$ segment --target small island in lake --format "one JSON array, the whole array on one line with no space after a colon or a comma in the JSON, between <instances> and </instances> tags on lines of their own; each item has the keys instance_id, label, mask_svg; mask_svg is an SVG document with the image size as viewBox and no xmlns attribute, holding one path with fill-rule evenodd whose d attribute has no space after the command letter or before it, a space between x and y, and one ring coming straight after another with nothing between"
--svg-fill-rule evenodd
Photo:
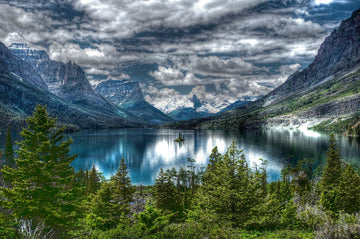
<instances>
[{"instance_id":1,"label":"small island in lake","mask_svg":"<svg viewBox=\"0 0 360 239\"><path fill-rule=\"evenodd\" d=\"M183 136L182 136L180 132L179 133L178 139L177 137L174 141L177 142L183 142L185 140Z\"/></svg>"}]
</instances>

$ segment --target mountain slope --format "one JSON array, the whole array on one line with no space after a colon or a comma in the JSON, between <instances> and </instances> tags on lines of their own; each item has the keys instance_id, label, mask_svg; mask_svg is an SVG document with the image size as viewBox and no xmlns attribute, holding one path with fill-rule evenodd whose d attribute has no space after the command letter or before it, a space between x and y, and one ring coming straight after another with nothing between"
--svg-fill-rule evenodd
<instances>
[{"instance_id":1,"label":"mountain slope","mask_svg":"<svg viewBox=\"0 0 360 239\"><path fill-rule=\"evenodd\" d=\"M104 128L135 127L141 127L145 125L142 121L134 119L128 119L121 117L118 112L111 109L105 109L99 110L99 108L76 104L60 98L49 92L47 86L32 65L16 56L0 42L0 125L6 125L10 124L23 126L25 122L24 120L27 116L31 115L37 103L43 104L48 106L48 110L51 116L57 117L60 123L68 125L73 125L82 128ZM117 110L117 107L107 103Z\"/></svg>"},{"instance_id":2,"label":"mountain slope","mask_svg":"<svg viewBox=\"0 0 360 239\"><path fill-rule=\"evenodd\" d=\"M211 116L212 114L207 111L206 107L204 107L202 102L198 99L198 97L194 94L192 98L189 100L193 103L193 107L179 107L171 112L167 113L168 116L177 121L184 121L193 119L204 118Z\"/></svg>"},{"instance_id":3,"label":"mountain slope","mask_svg":"<svg viewBox=\"0 0 360 239\"><path fill-rule=\"evenodd\" d=\"M180 108L173 111L167 114L168 116L177 121L182 121L192 119L200 118L204 118L210 116L207 113L199 111L199 112L194 108L187 107L185 108Z\"/></svg>"},{"instance_id":4,"label":"mountain slope","mask_svg":"<svg viewBox=\"0 0 360 239\"><path fill-rule=\"evenodd\" d=\"M96 86L95 90L104 97L118 106L122 108L135 115L146 122L154 124L160 124L166 122L172 122L173 120L157 109L148 103L144 98L138 82L132 82L125 80L108 80L100 83Z\"/></svg>"},{"instance_id":5,"label":"mountain slope","mask_svg":"<svg viewBox=\"0 0 360 239\"><path fill-rule=\"evenodd\" d=\"M218 116L209 118L205 120L187 122L182 125L178 124L172 127L184 127L188 126L198 128L234 128L274 126L291 127L297 127L304 126L309 127L330 119L336 120L340 120L351 117L360 111L360 10L354 12L350 18L342 22L338 29L325 39L320 48L317 55L312 63L305 69L290 76L286 82L259 100L224 113Z\"/></svg>"},{"instance_id":6,"label":"mountain slope","mask_svg":"<svg viewBox=\"0 0 360 239\"><path fill-rule=\"evenodd\" d=\"M105 114L108 113L115 113L121 117L138 120L136 116L116 106L108 101L98 93L94 91L80 66L70 62L66 64L51 60L45 51L30 48L25 44L14 43L9 48L12 53L26 62L32 65L47 85L50 92L63 99L70 102L87 108L91 108Z\"/></svg>"},{"instance_id":7,"label":"mountain slope","mask_svg":"<svg viewBox=\"0 0 360 239\"><path fill-rule=\"evenodd\" d=\"M46 84L41 77L31 65L31 64L25 62L14 55L11 52L5 45L0 42L0 73L5 73L10 72L15 76L25 79L30 82L42 89L43 89L47 90L48 88Z\"/></svg>"},{"instance_id":8,"label":"mountain slope","mask_svg":"<svg viewBox=\"0 0 360 239\"><path fill-rule=\"evenodd\" d=\"M31 115L37 103L38 104L46 105L50 116L58 118L59 123L67 125L72 125L81 128L110 128L133 127L141 127L142 124L121 118L115 114L103 114L97 111L75 105L64 100L40 88L35 86L29 82L13 76L10 72L6 74L4 72L0 74L0 124L4 126L9 124L13 126L17 125L20 126L25 126L25 118Z\"/></svg>"}]
</instances>

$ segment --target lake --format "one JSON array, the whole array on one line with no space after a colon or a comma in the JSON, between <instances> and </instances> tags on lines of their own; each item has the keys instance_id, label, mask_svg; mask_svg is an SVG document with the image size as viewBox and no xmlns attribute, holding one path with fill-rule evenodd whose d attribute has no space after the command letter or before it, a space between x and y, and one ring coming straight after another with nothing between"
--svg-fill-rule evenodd
<instances>
[{"instance_id":1,"label":"lake","mask_svg":"<svg viewBox=\"0 0 360 239\"><path fill-rule=\"evenodd\" d=\"M165 169L187 165L187 157L195 159L198 167L205 167L208 162L208 157L214 147L218 147L219 152L224 153L233 140L244 153L251 166L261 165L260 158L268 161L269 180L275 180L279 178L282 167L287 164L295 164L299 159L310 158L314 159L316 164L325 161L329 135L308 130L245 130L241 131L207 130L185 130L155 129L112 129L110 130L88 130L72 135L74 142L72 146L72 153L77 153L78 157L72 164L76 170L83 169L90 169L93 164L108 178L115 174L122 158L124 158L127 165L133 183L146 185L153 184L157 175L161 168ZM343 158L347 161L355 164L360 161L359 142L358 138L348 137L337 135L338 142ZM180 143L174 141L180 131L186 140Z\"/></svg>"},{"instance_id":2,"label":"lake","mask_svg":"<svg viewBox=\"0 0 360 239\"><path fill-rule=\"evenodd\" d=\"M155 129L106 129L104 130L86 130L70 135L74 141L71 147L71 153L79 155L71 165L77 170L91 168L93 164L108 178L115 174L123 157L127 165L132 182L136 184L150 185L154 183L157 175L161 168L167 169L186 165L188 157L195 159L198 167L206 167L211 150L217 145L219 152L224 153L233 140L244 153L251 166L260 165L260 158L268 161L269 181L278 179L283 166L289 164L295 164L299 159L310 158L314 159L316 164L325 160L329 137L328 133L321 133L308 130L279 130L273 129L232 131L220 130L185 130ZM360 144L358 138L337 135L338 144L345 161L355 164L360 163ZM186 140L180 143L174 142L180 131ZM5 137L3 133L0 137L0 144L2 148L5 143ZM21 140L15 132L12 139Z\"/></svg>"}]
</instances>

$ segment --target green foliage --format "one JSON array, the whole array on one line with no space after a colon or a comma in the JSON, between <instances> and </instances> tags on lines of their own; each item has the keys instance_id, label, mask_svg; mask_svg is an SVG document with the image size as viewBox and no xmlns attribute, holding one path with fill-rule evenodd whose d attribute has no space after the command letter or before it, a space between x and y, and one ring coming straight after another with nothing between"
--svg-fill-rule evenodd
<instances>
[{"instance_id":1,"label":"green foliage","mask_svg":"<svg viewBox=\"0 0 360 239\"><path fill-rule=\"evenodd\" d=\"M336 220L332 217L326 217L324 223L317 226L315 232L316 238L323 239L331 238L336 239L353 239L360 238L360 219L359 214L352 215L344 213L340 213L340 214Z\"/></svg>"},{"instance_id":2,"label":"green foliage","mask_svg":"<svg viewBox=\"0 0 360 239\"><path fill-rule=\"evenodd\" d=\"M311 129L316 130L323 130L337 132L346 133L347 135L358 136L360 135L360 125L358 124L360 120L360 113L356 113L346 118L336 118L327 120L319 124L312 127Z\"/></svg>"},{"instance_id":3,"label":"green foliage","mask_svg":"<svg viewBox=\"0 0 360 239\"><path fill-rule=\"evenodd\" d=\"M73 181L74 173L70 163L75 159L76 155L69 156L71 140L64 140L63 129L59 129L55 130L56 119L48 117L45 106L38 105L35 109L34 116L27 118L28 128L24 128L20 134L24 138L19 144L18 157L14 159L18 167L14 168L5 166L2 171L5 180L11 182L10 188L1 188L1 195L4 199L2 206L12 211L16 218L21 219L30 219L36 222L45 221L46 226L54 230L61 235L74 225L73 222L78 217L75 194L74 195Z\"/></svg>"},{"instance_id":4,"label":"green foliage","mask_svg":"<svg viewBox=\"0 0 360 239\"><path fill-rule=\"evenodd\" d=\"M93 165L91 170L86 172L85 176L85 180L86 194L87 195L96 193L99 188L101 187L100 178L99 172L96 170L95 165Z\"/></svg>"},{"instance_id":5,"label":"green foliage","mask_svg":"<svg viewBox=\"0 0 360 239\"><path fill-rule=\"evenodd\" d=\"M170 223L171 219L174 215L172 214L167 214L160 210L152 206L147 206L143 212L139 213L138 217L137 215L139 229L140 228L143 232L143 234L150 233L150 234L159 232L160 231L164 228Z\"/></svg>"},{"instance_id":6,"label":"green foliage","mask_svg":"<svg viewBox=\"0 0 360 239\"><path fill-rule=\"evenodd\" d=\"M0 238L40 238L53 233L55 238L292 238L314 238L313 230L318 238L360 238L360 220L357 214L360 210L360 176L353 166L343 164L334 135L331 134L326 164L318 181L315 176L312 161L308 159L302 160L294 167L283 167L279 181L267 182L267 162L262 160L262 165L253 168L249 167L244 154L233 142L224 154L220 154L216 146L212 151L205 172L196 168L194 159L188 158L188 166L175 169L160 170L154 186L133 186L128 175L128 170L123 158L116 174L109 180L105 180L93 165L91 170L74 173L70 163L76 156L69 156L71 140L63 140L63 129L54 128L56 120L48 117L45 107L38 105L34 114L28 121L29 126L21 132L23 139L19 144L19 151L14 159L17 167L6 166L1 170L10 185L1 188L0 203ZM85 214L79 214L80 208Z\"/></svg>"},{"instance_id":7,"label":"green foliage","mask_svg":"<svg viewBox=\"0 0 360 239\"><path fill-rule=\"evenodd\" d=\"M338 148L336 144L335 136L331 134L329 142L330 142L326 165L325 166L320 183L320 191L321 189L320 201L324 208L329 211L336 213L341 210L345 212L350 213L358 212L360 209L360 177L358 173L354 170L353 166L349 165L343 167L341 161L341 156Z\"/></svg>"},{"instance_id":8,"label":"green foliage","mask_svg":"<svg viewBox=\"0 0 360 239\"><path fill-rule=\"evenodd\" d=\"M330 135L328 154L327 152L326 164L324 168L321 180L320 185L322 191L326 190L330 190L338 186L339 180L341 176L341 157L338 146L337 146L335 137L334 133Z\"/></svg>"},{"instance_id":9,"label":"green foliage","mask_svg":"<svg viewBox=\"0 0 360 239\"><path fill-rule=\"evenodd\" d=\"M194 164L195 160L188 157L188 164L186 168L180 167L178 171L174 168L170 170L169 169L165 171L161 169L154 186L154 192L153 196L155 200L155 205L160 209L174 213L177 213L177 218L179 219L183 218L186 210L190 209L194 198L198 189L200 185L200 180L202 177L202 171L196 171Z\"/></svg>"},{"instance_id":10,"label":"green foliage","mask_svg":"<svg viewBox=\"0 0 360 239\"><path fill-rule=\"evenodd\" d=\"M14 160L14 156L13 143L11 138L10 127L8 127L7 130L6 141L4 153L5 164L9 167L15 168L16 164Z\"/></svg>"},{"instance_id":11,"label":"green foliage","mask_svg":"<svg viewBox=\"0 0 360 239\"><path fill-rule=\"evenodd\" d=\"M116 212L121 215L121 214L128 215L130 212L130 208L129 203L132 202L134 193L135 193L136 188L135 187L131 185L131 181L128 175L127 167L125 163L124 158L122 158L121 161L120 166L117 171L115 175L111 180L114 187L113 198L114 196L114 202L116 206Z\"/></svg>"},{"instance_id":12,"label":"green foliage","mask_svg":"<svg viewBox=\"0 0 360 239\"><path fill-rule=\"evenodd\" d=\"M199 191L197 201L196 210L206 210L206 215L199 212L193 214L193 216L205 221L213 220L213 223L226 221L235 225L244 225L252 216L253 211L263 202L266 185L261 185L267 181L264 181L263 176L259 171L252 171L248 166L245 157L242 152L238 150L234 142L228 148L224 155L220 155L215 148L210 156L211 160L206 170L203 178L202 185ZM207 214L213 216L207 217Z\"/></svg>"},{"instance_id":13,"label":"green foliage","mask_svg":"<svg viewBox=\"0 0 360 239\"><path fill-rule=\"evenodd\" d=\"M90 202L87 210L89 211L86 217L86 223L90 228L95 229L108 230L116 227L120 221L126 219L130 211L130 207L129 203L133 200L133 195L135 191L135 187L131 185L131 181L127 174L128 174L126 165L123 158L115 176L111 178L111 181L103 182L100 189L95 192L97 193L90 194Z\"/></svg>"},{"instance_id":14,"label":"green foliage","mask_svg":"<svg viewBox=\"0 0 360 239\"><path fill-rule=\"evenodd\" d=\"M358 173L357 173L352 165L346 165L344 170L340 179L338 197L337 199L338 203L338 208L343 211L347 213L352 213L359 212L360 210L360 177Z\"/></svg>"}]
</instances>

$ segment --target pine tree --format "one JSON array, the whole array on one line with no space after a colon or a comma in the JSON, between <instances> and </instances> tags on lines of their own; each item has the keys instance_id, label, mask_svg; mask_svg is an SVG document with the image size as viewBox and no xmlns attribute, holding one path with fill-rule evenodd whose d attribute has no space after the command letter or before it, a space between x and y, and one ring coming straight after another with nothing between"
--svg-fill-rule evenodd
<instances>
[{"instance_id":1,"label":"pine tree","mask_svg":"<svg viewBox=\"0 0 360 239\"><path fill-rule=\"evenodd\" d=\"M323 171L321 180L319 184L320 188L320 201L323 207L327 210L335 213L339 211L339 205L338 201L339 193L339 184L341 176L342 176L341 157L338 146L337 147L335 135L331 133L329 141L329 148L327 156L327 161Z\"/></svg>"},{"instance_id":2,"label":"pine tree","mask_svg":"<svg viewBox=\"0 0 360 239\"><path fill-rule=\"evenodd\" d=\"M331 133L329 141L329 149L327 154L326 163L322 176L322 178L320 184L322 190L325 190L333 188L337 186L339 182L339 180L341 176L341 157L339 149L336 143L335 135Z\"/></svg>"},{"instance_id":3,"label":"pine tree","mask_svg":"<svg viewBox=\"0 0 360 239\"><path fill-rule=\"evenodd\" d=\"M5 163L8 166L13 168L17 165L15 165L14 156L13 143L11 138L10 129L8 126L7 130L6 141L4 153Z\"/></svg>"},{"instance_id":4,"label":"pine tree","mask_svg":"<svg viewBox=\"0 0 360 239\"><path fill-rule=\"evenodd\" d=\"M91 170L90 171L90 172L87 171L86 187L86 195L94 194L101 187L100 178L99 174L95 167L95 165L93 165Z\"/></svg>"},{"instance_id":5,"label":"pine tree","mask_svg":"<svg viewBox=\"0 0 360 239\"><path fill-rule=\"evenodd\" d=\"M252 210L259 202L264 181L262 174L255 175L248 166L244 154L237 149L234 140L224 155L220 155L215 147L212 153L212 162L208 165L203 178L202 185L199 191L193 215L198 215L202 221L223 222L233 223L233 225L239 225L244 224L250 219ZM207 213L202 213L202 211Z\"/></svg>"},{"instance_id":6,"label":"pine tree","mask_svg":"<svg viewBox=\"0 0 360 239\"><path fill-rule=\"evenodd\" d=\"M161 169L154 186L154 193L153 197L154 197L156 202L155 203L156 207L163 210L167 210L172 212L176 212L181 211L182 207L183 209L183 204L176 187L173 181L172 182L173 175L169 169L165 172Z\"/></svg>"},{"instance_id":7,"label":"pine tree","mask_svg":"<svg viewBox=\"0 0 360 239\"><path fill-rule=\"evenodd\" d=\"M116 203L117 207L117 212L121 215L127 216L129 214L130 210L130 202L132 202L135 191L135 187L131 185L131 181L129 176L128 175L127 167L125 163L124 158L123 159L122 157L121 162L116 174L114 175L112 179L114 187L114 202Z\"/></svg>"},{"instance_id":8,"label":"pine tree","mask_svg":"<svg viewBox=\"0 0 360 239\"><path fill-rule=\"evenodd\" d=\"M339 192L337 200L338 208L348 213L360 212L360 177L358 173L357 173L352 165L346 165L343 173L339 181L340 181L339 186Z\"/></svg>"},{"instance_id":9,"label":"pine tree","mask_svg":"<svg viewBox=\"0 0 360 239\"><path fill-rule=\"evenodd\" d=\"M69 156L71 140L63 140L63 136L64 128L60 129L55 129L56 119L49 117L46 110L46 106L37 105L32 117L27 118L28 127L23 129L20 133L24 140L16 143L20 146L15 159L18 168L11 168L6 165L2 171L4 178L12 183L10 188L1 188L1 195L5 200L3 206L11 210L16 218L30 219L34 222L39 222L44 221L46 225L56 231L59 235L72 226L77 214L77 208L75 202L73 184L74 171L70 164L77 155Z\"/></svg>"},{"instance_id":10,"label":"pine tree","mask_svg":"<svg viewBox=\"0 0 360 239\"><path fill-rule=\"evenodd\" d=\"M122 220L126 220L130 212L130 203L133 199L133 195L135 191L135 187L131 185L131 181L128 175L127 167L123 158L119 167L116 174L112 177L110 181L102 182L100 189L94 193L90 195L91 201L89 208L90 212L87 217L87 224L94 228L107 229L114 228Z\"/></svg>"},{"instance_id":11,"label":"pine tree","mask_svg":"<svg viewBox=\"0 0 360 239\"><path fill-rule=\"evenodd\" d=\"M101 188L97 190L95 194L90 194L91 201L89 207L89 213L86 218L86 221L89 226L93 228L99 228L103 230L113 228L119 223L117 211L115 207L116 205L113 200L114 200L114 187L113 182L107 182L102 183Z\"/></svg>"}]
</instances>

